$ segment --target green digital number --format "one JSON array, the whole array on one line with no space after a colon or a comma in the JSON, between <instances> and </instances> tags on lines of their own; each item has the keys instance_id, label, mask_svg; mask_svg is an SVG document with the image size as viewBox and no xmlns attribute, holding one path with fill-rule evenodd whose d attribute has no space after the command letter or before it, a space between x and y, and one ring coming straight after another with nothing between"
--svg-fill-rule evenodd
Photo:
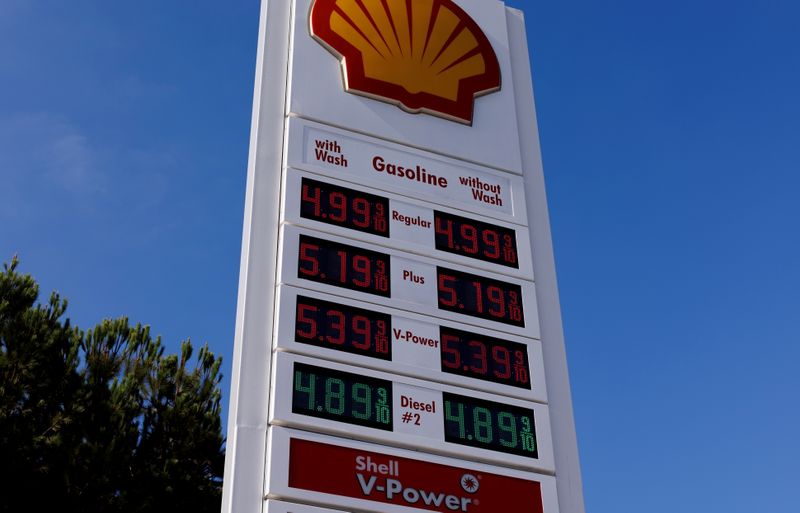
<instances>
[{"instance_id":1,"label":"green digital number","mask_svg":"<svg viewBox=\"0 0 800 513\"><path fill-rule=\"evenodd\" d=\"M386 388L381 387L377 389L379 398L377 402L377 419L379 423L386 424L391 424L391 411L388 405L388 393Z\"/></svg>"},{"instance_id":2,"label":"green digital number","mask_svg":"<svg viewBox=\"0 0 800 513\"><path fill-rule=\"evenodd\" d=\"M530 452L536 452L536 444L535 435L532 431L532 425L530 417L522 417L521 420L523 425L522 434L522 444L523 450Z\"/></svg>"},{"instance_id":3,"label":"green digital number","mask_svg":"<svg viewBox=\"0 0 800 513\"><path fill-rule=\"evenodd\" d=\"M345 409L345 402L344 398L345 386L344 382L340 379L334 378L328 378L326 381L325 408L328 413L339 415L343 413ZM335 408L332 403L335 400L337 404Z\"/></svg>"},{"instance_id":4,"label":"green digital number","mask_svg":"<svg viewBox=\"0 0 800 513\"><path fill-rule=\"evenodd\" d=\"M491 443L493 439L492 417L491 413L487 408L481 407L475 407L473 410L473 432L476 439L483 443Z\"/></svg>"},{"instance_id":5,"label":"green digital number","mask_svg":"<svg viewBox=\"0 0 800 513\"><path fill-rule=\"evenodd\" d=\"M306 409L313 410L315 407L315 386L316 376L312 373L306 374L308 377L308 385L303 385L303 373L300 371L295 371L295 376L294 385L295 391L305 393L307 396L307 404Z\"/></svg>"},{"instance_id":6,"label":"green digital number","mask_svg":"<svg viewBox=\"0 0 800 513\"><path fill-rule=\"evenodd\" d=\"M368 385L361 383L355 383L352 388L351 394L354 405L359 403L362 407L362 411L360 412L356 410L355 405L352 411L352 415L356 418L364 420L370 419L372 415L372 390Z\"/></svg>"},{"instance_id":7,"label":"green digital number","mask_svg":"<svg viewBox=\"0 0 800 513\"><path fill-rule=\"evenodd\" d=\"M457 423L459 432L459 438L463 439L466 438L464 416L464 407L462 403L456 403L457 409L457 413L455 416L452 411L452 401L444 401L445 411L445 422L453 422Z\"/></svg>"},{"instance_id":8,"label":"green digital number","mask_svg":"<svg viewBox=\"0 0 800 513\"><path fill-rule=\"evenodd\" d=\"M510 413L506 412L501 412L498 416L498 420L499 430L503 433L509 435L508 439L504 439L502 435L499 440L501 445L512 448L516 447L518 443L518 436L515 416Z\"/></svg>"}]
</instances>

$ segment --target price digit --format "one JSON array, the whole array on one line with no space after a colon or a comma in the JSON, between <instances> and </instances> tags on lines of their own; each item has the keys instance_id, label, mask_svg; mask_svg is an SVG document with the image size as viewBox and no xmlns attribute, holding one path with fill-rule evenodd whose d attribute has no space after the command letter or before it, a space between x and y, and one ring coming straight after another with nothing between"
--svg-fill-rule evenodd
<instances>
[{"instance_id":1,"label":"price digit","mask_svg":"<svg viewBox=\"0 0 800 513\"><path fill-rule=\"evenodd\" d=\"M356 349L368 350L372 347L371 326L370 320L363 316L357 315L352 318L352 331L354 335L360 336L360 340L353 336L352 344Z\"/></svg>"},{"instance_id":2,"label":"price digit","mask_svg":"<svg viewBox=\"0 0 800 513\"><path fill-rule=\"evenodd\" d=\"M312 373L308 373L308 385L303 385L303 373L299 370L295 372L294 388L296 392L305 393L307 396L307 402L306 409L311 410L315 409L315 402L316 376Z\"/></svg>"},{"instance_id":3,"label":"price digit","mask_svg":"<svg viewBox=\"0 0 800 513\"><path fill-rule=\"evenodd\" d=\"M345 386L344 382L340 379L336 378L328 378L326 381L325 404L326 411L331 414L340 415L345 411L345 402L344 398ZM334 401L336 401L336 407L332 406Z\"/></svg>"},{"instance_id":4,"label":"price digit","mask_svg":"<svg viewBox=\"0 0 800 513\"><path fill-rule=\"evenodd\" d=\"M486 346L482 342L474 340L470 340L468 346L476 350L473 354L473 363L477 358L478 366L471 365L471 370L481 375L486 374L488 367Z\"/></svg>"},{"instance_id":5,"label":"price digit","mask_svg":"<svg viewBox=\"0 0 800 513\"><path fill-rule=\"evenodd\" d=\"M301 242L300 244L299 255L300 265L298 269L299 273L309 276L316 276L319 272L319 262L315 253L319 250L319 246L306 242Z\"/></svg>"},{"instance_id":6,"label":"price digit","mask_svg":"<svg viewBox=\"0 0 800 513\"><path fill-rule=\"evenodd\" d=\"M479 248L478 235L478 230L470 224L463 224L460 231L462 238L466 243L461 247L466 253L471 255L478 253ZM466 244L467 241L469 245Z\"/></svg>"},{"instance_id":7,"label":"price digit","mask_svg":"<svg viewBox=\"0 0 800 513\"><path fill-rule=\"evenodd\" d=\"M455 423L457 426L458 438L462 439L466 438L464 415L464 406L461 402L456 403L457 409L455 415L452 411L453 402L448 400L444 400L445 414L445 423ZM451 428L446 430L451 431Z\"/></svg>"},{"instance_id":8,"label":"price digit","mask_svg":"<svg viewBox=\"0 0 800 513\"><path fill-rule=\"evenodd\" d=\"M489 444L493 440L492 417L491 413L487 408L481 407L474 407L473 412L473 432L476 439L481 442Z\"/></svg>"},{"instance_id":9,"label":"price digit","mask_svg":"<svg viewBox=\"0 0 800 513\"><path fill-rule=\"evenodd\" d=\"M333 221L340 223L344 222L347 216L347 199L345 195L339 192L332 192L329 196L329 203L338 213L331 212L328 217Z\"/></svg>"},{"instance_id":10,"label":"price digit","mask_svg":"<svg viewBox=\"0 0 800 513\"><path fill-rule=\"evenodd\" d=\"M511 355L509 350L501 346L496 346L492 348L493 361L503 370L495 369L494 371L494 375L503 379L508 379L511 375Z\"/></svg>"},{"instance_id":11,"label":"price digit","mask_svg":"<svg viewBox=\"0 0 800 513\"><path fill-rule=\"evenodd\" d=\"M319 187L313 186L303 183L302 188L302 194L301 199L305 202L309 202L313 204L314 210L314 217L319 217L321 212L321 191Z\"/></svg>"},{"instance_id":12,"label":"price digit","mask_svg":"<svg viewBox=\"0 0 800 513\"><path fill-rule=\"evenodd\" d=\"M442 364L446 367L452 369L459 369L461 366L461 354L458 348L460 341L459 337L449 333L440 333L442 358ZM445 355L448 355L452 358L445 358Z\"/></svg>"},{"instance_id":13,"label":"price digit","mask_svg":"<svg viewBox=\"0 0 800 513\"><path fill-rule=\"evenodd\" d=\"M500 431L509 435L509 439L505 441L501 435L499 441L503 446L513 448L517 447L518 439L516 420L512 414L507 412L500 412L498 415L498 425Z\"/></svg>"},{"instance_id":14,"label":"price digit","mask_svg":"<svg viewBox=\"0 0 800 513\"><path fill-rule=\"evenodd\" d=\"M486 246L484 254L487 257L494 260L499 259L501 255L501 251L500 238L495 230L487 229L482 232L482 239Z\"/></svg>"},{"instance_id":15,"label":"price digit","mask_svg":"<svg viewBox=\"0 0 800 513\"><path fill-rule=\"evenodd\" d=\"M299 337L310 339L315 337L317 332L317 325L315 315L318 312L316 307L298 302L297 305L297 330L296 332Z\"/></svg>"},{"instance_id":16,"label":"price digit","mask_svg":"<svg viewBox=\"0 0 800 513\"><path fill-rule=\"evenodd\" d=\"M354 215L353 220L353 224L358 227L363 228L368 228L370 224L370 204L365 198L356 198L353 202L353 211L360 216L360 219Z\"/></svg>"},{"instance_id":17,"label":"price digit","mask_svg":"<svg viewBox=\"0 0 800 513\"><path fill-rule=\"evenodd\" d=\"M371 389L368 385L361 383L355 383L352 388L351 392L352 398L354 404L359 404L363 407L363 412L359 412L354 408L352 411L353 416L360 419L366 420L372 418L372 394Z\"/></svg>"},{"instance_id":18,"label":"price digit","mask_svg":"<svg viewBox=\"0 0 800 513\"><path fill-rule=\"evenodd\" d=\"M330 319L328 326L333 330L334 330L332 334L327 335L327 341L332 344L337 345L342 345L345 341L345 329L344 325L345 321L345 316L343 312L336 310L329 310L326 316Z\"/></svg>"}]
</instances>

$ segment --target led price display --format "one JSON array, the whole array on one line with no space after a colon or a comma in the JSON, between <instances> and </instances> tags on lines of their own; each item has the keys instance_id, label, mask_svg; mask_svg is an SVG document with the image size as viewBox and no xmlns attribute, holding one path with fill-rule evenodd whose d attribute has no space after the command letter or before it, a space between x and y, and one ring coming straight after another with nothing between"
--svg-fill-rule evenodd
<instances>
[{"instance_id":1,"label":"led price display","mask_svg":"<svg viewBox=\"0 0 800 513\"><path fill-rule=\"evenodd\" d=\"M435 245L436 249L514 268L519 268L516 238L515 230L438 211L434 211Z\"/></svg>"},{"instance_id":2,"label":"led price display","mask_svg":"<svg viewBox=\"0 0 800 513\"><path fill-rule=\"evenodd\" d=\"M534 458L538 458L538 449L536 439L533 410L449 393L443 391L445 440L453 443L476 447Z\"/></svg>"},{"instance_id":3,"label":"led price display","mask_svg":"<svg viewBox=\"0 0 800 513\"><path fill-rule=\"evenodd\" d=\"M292 412L299 414L327 419L389 431L393 430L391 409L392 385L390 381L294 362Z\"/></svg>"},{"instance_id":4,"label":"led price display","mask_svg":"<svg viewBox=\"0 0 800 513\"><path fill-rule=\"evenodd\" d=\"M494 382L531 390L531 384L527 348L524 344L459 330L440 325L440 342L441 370L445 372Z\"/></svg>"},{"instance_id":5,"label":"led price display","mask_svg":"<svg viewBox=\"0 0 800 513\"><path fill-rule=\"evenodd\" d=\"M300 211L301 217L365 232L385 237L389 237L389 200L383 197L311 179L303 177L302 182Z\"/></svg>"},{"instance_id":6,"label":"led price display","mask_svg":"<svg viewBox=\"0 0 800 513\"><path fill-rule=\"evenodd\" d=\"M494 279L437 266L438 305L440 309L464 314L521 327L525 326L522 303L522 290L520 286Z\"/></svg>"},{"instance_id":7,"label":"led price display","mask_svg":"<svg viewBox=\"0 0 800 513\"><path fill-rule=\"evenodd\" d=\"M391 315L298 295L296 303L295 332L295 339L300 342L341 351L368 356L385 360L391 360L391 346L389 337L391 333Z\"/></svg>"},{"instance_id":8,"label":"led price display","mask_svg":"<svg viewBox=\"0 0 800 513\"><path fill-rule=\"evenodd\" d=\"M386 297L390 297L390 256L382 253L300 234L298 256L298 278L309 280Z\"/></svg>"}]
</instances>

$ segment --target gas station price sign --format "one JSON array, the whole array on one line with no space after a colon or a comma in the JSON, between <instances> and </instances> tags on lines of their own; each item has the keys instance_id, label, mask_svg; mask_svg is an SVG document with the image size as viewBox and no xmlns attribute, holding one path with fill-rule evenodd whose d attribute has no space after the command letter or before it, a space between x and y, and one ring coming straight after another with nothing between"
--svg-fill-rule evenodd
<instances>
[{"instance_id":1,"label":"gas station price sign","mask_svg":"<svg viewBox=\"0 0 800 513\"><path fill-rule=\"evenodd\" d=\"M540 341L506 334L499 336L497 332L476 327L464 328L463 324L439 320L433 321L427 316L393 310L376 305L283 285L278 290L279 297L277 315L278 323L277 348L331 360L360 365L390 372L542 402L547 400L542 365Z\"/></svg>"},{"instance_id":2,"label":"gas station price sign","mask_svg":"<svg viewBox=\"0 0 800 513\"><path fill-rule=\"evenodd\" d=\"M533 277L529 254L529 237L525 227L497 220L478 220L475 215L469 216L408 198L400 198L388 193L375 194L372 190L326 177L320 177L297 170L289 170L286 174L284 220L290 223L361 239L370 242L425 255L434 255L453 262L485 268L500 273L529 279Z\"/></svg>"},{"instance_id":3,"label":"gas station price sign","mask_svg":"<svg viewBox=\"0 0 800 513\"><path fill-rule=\"evenodd\" d=\"M500 463L542 470L552 470L546 406L474 392L468 396L449 386L431 384L378 372L325 362L294 355L279 352L276 357L276 390L286 392L276 397L272 412L271 423L351 436L355 435L382 443L402 445Z\"/></svg>"},{"instance_id":4,"label":"gas station price sign","mask_svg":"<svg viewBox=\"0 0 800 513\"><path fill-rule=\"evenodd\" d=\"M536 314L534 283L484 272L479 274L457 266L432 264L430 259L405 257L404 253L380 248L364 243L353 244L338 237L310 232L293 226L285 226L284 231L284 258L281 270L281 282L290 284L340 294L346 289L353 292L345 295L413 311L433 307L435 315L481 325L487 320L503 331L538 337L538 322Z\"/></svg>"}]
</instances>

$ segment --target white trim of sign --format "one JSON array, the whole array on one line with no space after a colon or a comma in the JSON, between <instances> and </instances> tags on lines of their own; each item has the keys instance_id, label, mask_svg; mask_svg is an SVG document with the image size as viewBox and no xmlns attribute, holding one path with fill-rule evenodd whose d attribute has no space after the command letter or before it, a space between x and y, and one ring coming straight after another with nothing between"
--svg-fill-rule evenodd
<instances>
[{"instance_id":1,"label":"white trim of sign","mask_svg":"<svg viewBox=\"0 0 800 513\"><path fill-rule=\"evenodd\" d=\"M381 513L417 513L430 511L354 498L289 487L289 439L293 438L312 441L372 452L378 452L386 455L421 460L431 463L461 468L475 473L482 472L526 480L539 482L541 486L544 513L559 513L555 482L554 477L505 467L495 466L441 456L424 454L417 451L395 448L354 440L340 438L275 426L271 426L268 451L272 462L266 485L267 498L303 502L328 507L366 511L381 511Z\"/></svg>"},{"instance_id":2,"label":"white trim of sign","mask_svg":"<svg viewBox=\"0 0 800 513\"><path fill-rule=\"evenodd\" d=\"M341 181L328 176L314 174L294 169L290 169L284 173L284 195L281 221L339 235L447 261L531 280L534 279L530 251L530 240L528 228L514 224L441 206L434 203L427 203L351 183ZM300 213L301 195L302 191L301 182L303 177L383 197L389 200L389 222L390 238L302 217ZM519 269L436 249L435 240L434 210L463 217L478 222L486 222L502 228L513 230L515 234Z\"/></svg>"},{"instance_id":3,"label":"white trim of sign","mask_svg":"<svg viewBox=\"0 0 800 513\"><path fill-rule=\"evenodd\" d=\"M283 352L277 352L273 364L273 389L282 392L273 395L270 407L270 424L288 426L341 436L354 437L377 443L433 452L449 456L549 473L554 472L549 413L546 405L478 392L358 367L350 366ZM392 416L393 430L389 431L292 412L292 402L294 386L294 366L295 362L392 382L393 393ZM455 394L533 411L534 435L538 457L534 458L455 443L445 440L444 402L442 398L442 392ZM433 411L401 405L401 396L433 407ZM414 415L415 419L403 421L402 416Z\"/></svg>"},{"instance_id":4,"label":"white trim of sign","mask_svg":"<svg viewBox=\"0 0 800 513\"><path fill-rule=\"evenodd\" d=\"M527 202L531 207L528 214L530 220L534 271L537 277L538 308L541 316L543 348L548 385L556 460L558 497L561 513L585 513L580 464L558 291L541 156L531 73L524 19L522 12L515 9L505 9L509 36L519 129L520 140L526 142L522 147L522 154Z\"/></svg>"},{"instance_id":5,"label":"white trim of sign","mask_svg":"<svg viewBox=\"0 0 800 513\"><path fill-rule=\"evenodd\" d=\"M277 311L275 316L277 327L275 342L277 349L408 376L461 387L543 403L547 403L547 397L541 344L538 340L507 334L501 334L496 331L446 320L433 319L429 316L395 310L378 305L366 303L349 298L345 299L318 292L285 285L280 285L278 289ZM391 338L393 360L389 361L295 341L296 300L298 295L346 305L392 316L392 329L401 331L400 339L393 330ZM531 390L440 371L439 325L518 343L526 345L531 381ZM434 344L416 344L403 335L411 331L432 340Z\"/></svg>"},{"instance_id":6,"label":"white trim of sign","mask_svg":"<svg viewBox=\"0 0 800 513\"><path fill-rule=\"evenodd\" d=\"M289 119L287 165L387 191L518 224L527 224L528 217L525 205L523 180L520 176L415 149L296 117ZM316 154L317 144L327 144L338 151L330 151L333 161ZM399 167L410 168L411 174L399 173ZM386 164L397 166L393 171Z\"/></svg>"},{"instance_id":7,"label":"white trim of sign","mask_svg":"<svg viewBox=\"0 0 800 513\"><path fill-rule=\"evenodd\" d=\"M284 225L281 231L281 259L278 272L278 283L282 283L357 299L413 312L428 312L433 316L533 338L539 338L538 311L536 304L535 286L533 282L473 269L424 257L411 255L392 249L361 242L354 244L352 240L291 225ZM301 234L390 255L390 275L391 298L298 278L299 238ZM501 281L519 286L522 293L521 299L525 326L521 327L441 309L438 306L437 277L437 266Z\"/></svg>"},{"instance_id":8,"label":"white trim of sign","mask_svg":"<svg viewBox=\"0 0 800 513\"><path fill-rule=\"evenodd\" d=\"M335 510L305 505L288 503L276 500L266 500L264 513L347 513L341 510Z\"/></svg>"},{"instance_id":9,"label":"white trim of sign","mask_svg":"<svg viewBox=\"0 0 800 513\"><path fill-rule=\"evenodd\" d=\"M270 346L264 343L273 332L272 318L263 314L274 310L274 290L278 247L277 243L280 194L280 169L284 156L283 139L285 120L284 116L292 2L263 0L261 4L245 200L237 305L228 412L225 463L221 513L260 512L263 507L262 494L266 468L264 455L267 449L267 410L269 394Z\"/></svg>"}]
</instances>

